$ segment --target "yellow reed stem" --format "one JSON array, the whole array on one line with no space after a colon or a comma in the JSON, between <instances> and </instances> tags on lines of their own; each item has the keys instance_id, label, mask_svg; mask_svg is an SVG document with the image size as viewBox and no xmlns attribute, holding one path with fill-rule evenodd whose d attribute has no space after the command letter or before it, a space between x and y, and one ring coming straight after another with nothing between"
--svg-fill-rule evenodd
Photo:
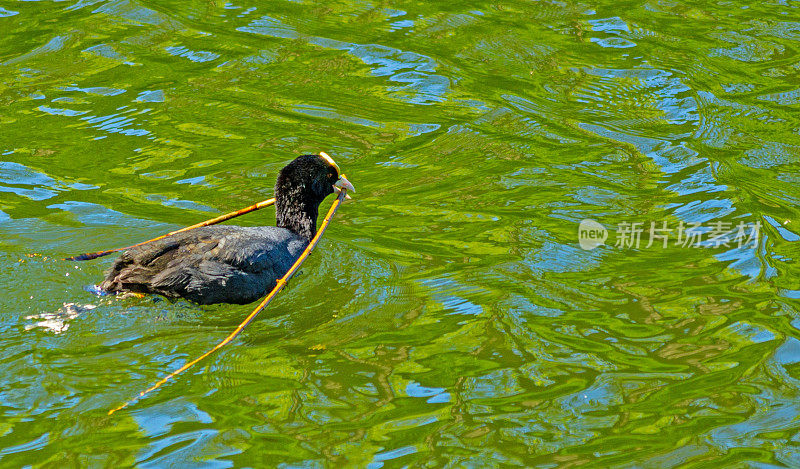
<instances>
[{"instance_id":1,"label":"yellow reed stem","mask_svg":"<svg viewBox=\"0 0 800 469\"><path fill-rule=\"evenodd\" d=\"M105 256L112 253L129 249L162 239L175 234L206 226L214 225L245 214L274 204L276 198L271 198L242 209L219 216L215 218L173 231L155 238L129 246L101 251L90 253L86 253L66 258L65 260L78 261L90 260Z\"/></svg>"},{"instance_id":2,"label":"yellow reed stem","mask_svg":"<svg viewBox=\"0 0 800 469\"><path fill-rule=\"evenodd\" d=\"M174 377L183 372L229 343L241 333L244 329L272 300L283 288L315 247L326 229L339 206L345 198L347 189L342 189L337 198L333 203L317 232L308 245L284 276L276 281L276 285L273 289L249 315L224 339L208 351L169 374L147 389L141 392L135 397L108 412L108 416L134 403L149 393L157 389Z\"/></svg>"}]
</instances>

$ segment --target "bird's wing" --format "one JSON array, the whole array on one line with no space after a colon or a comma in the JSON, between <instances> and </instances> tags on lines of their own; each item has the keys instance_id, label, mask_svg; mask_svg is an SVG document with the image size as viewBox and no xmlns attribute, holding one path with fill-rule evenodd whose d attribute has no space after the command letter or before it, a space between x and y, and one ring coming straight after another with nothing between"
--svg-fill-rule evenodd
<instances>
[{"instance_id":1,"label":"bird's wing","mask_svg":"<svg viewBox=\"0 0 800 469\"><path fill-rule=\"evenodd\" d=\"M237 303L249 303L263 296L288 269L304 246L303 241L291 233L286 234L279 229L236 227L236 230L219 230L209 236L215 241L213 248L194 246L190 254L181 256L179 251L163 270L153 277L153 286L161 290L167 290L200 303L213 303L221 301Z\"/></svg>"},{"instance_id":2,"label":"bird's wing","mask_svg":"<svg viewBox=\"0 0 800 469\"><path fill-rule=\"evenodd\" d=\"M246 228L220 238L217 246L204 257L208 260L213 259L245 272L257 274L271 272L280 277L294 262L305 245L301 239L287 230L273 227L262 227L260 228Z\"/></svg>"}]
</instances>

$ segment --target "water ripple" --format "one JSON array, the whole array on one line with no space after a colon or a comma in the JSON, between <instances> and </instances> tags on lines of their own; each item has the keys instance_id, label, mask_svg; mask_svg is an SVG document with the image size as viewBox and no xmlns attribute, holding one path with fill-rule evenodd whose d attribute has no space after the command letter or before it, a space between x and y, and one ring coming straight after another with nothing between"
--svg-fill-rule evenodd
<instances>
[{"instance_id":1,"label":"water ripple","mask_svg":"<svg viewBox=\"0 0 800 469\"><path fill-rule=\"evenodd\" d=\"M553 0L496 4L254 2L154 2L147 0L79 0L65 3L21 2L0 10L0 182L1 286L0 453L4 465L186 466L483 467L797 465L796 438L800 384L798 214L798 6L793 3L566 3ZM297 154L323 151L332 155L360 190L340 211L319 247L285 291L237 340L185 375L110 419L106 412L221 340L252 308L92 294L112 257L75 265L58 259L77 252L123 246L269 198L278 170ZM616 243L622 224L637 222L645 226L698 226L700 243L649 242L646 228L639 246ZM708 238L716 227L759 223L758 239L717 245ZM585 218L597 221L610 235L605 245L585 251L578 242L578 227ZM268 208L236 220L243 225L272 224L275 215Z\"/></svg>"}]
</instances>

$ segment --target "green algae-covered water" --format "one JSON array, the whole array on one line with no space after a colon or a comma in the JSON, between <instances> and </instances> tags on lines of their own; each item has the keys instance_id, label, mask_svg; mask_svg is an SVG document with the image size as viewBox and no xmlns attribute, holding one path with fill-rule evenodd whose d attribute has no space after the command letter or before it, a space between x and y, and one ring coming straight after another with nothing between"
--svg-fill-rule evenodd
<instances>
[{"instance_id":1,"label":"green algae-covered water","mask_svg":"<svg viewBox=\"0 0 800 469\"><path fill-rule=\"evenodd\" d=\"M486 2L388 2L67 0L0 4L0 467L576 467L761 467L800 466L800 169L800 4L794 1ZM319 246L286 291L233 344L133 406L108 417L110 410L220 341L253 306L203 306L154 298L97 297L90 291L114 256L83 263L59 260L69 254L128 245L271 197L277 171L298 154L322 151L333 156L359 191L340 210ZM236 220L247 225L274 223L272 208Z\"/></svg>"}]
</instances>

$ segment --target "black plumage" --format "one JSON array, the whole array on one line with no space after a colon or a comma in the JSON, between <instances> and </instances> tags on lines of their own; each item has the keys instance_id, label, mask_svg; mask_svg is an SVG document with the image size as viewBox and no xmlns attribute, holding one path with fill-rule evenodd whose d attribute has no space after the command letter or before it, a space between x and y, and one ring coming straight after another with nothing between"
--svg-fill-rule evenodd
<instances>
[{"instance_id":1,"label":"black plumage","mask_svg":"<svg viewBox=\"0 0 800 469\"><path fill-rule=\"evenodd\" d=\"M201 304L224 303L248 304L266 295L300 255L315 234L319 206L325 197L343 187L352 191L353 187L339 171L338 166L325 153L318 155L302 155L281 170L275 186L276 227L209 226L184 232L125 251L115 262L100 285L101 289L110 292L127 291L158 294L172 298L184 298Z\"/></svg>"}]
</instances>

